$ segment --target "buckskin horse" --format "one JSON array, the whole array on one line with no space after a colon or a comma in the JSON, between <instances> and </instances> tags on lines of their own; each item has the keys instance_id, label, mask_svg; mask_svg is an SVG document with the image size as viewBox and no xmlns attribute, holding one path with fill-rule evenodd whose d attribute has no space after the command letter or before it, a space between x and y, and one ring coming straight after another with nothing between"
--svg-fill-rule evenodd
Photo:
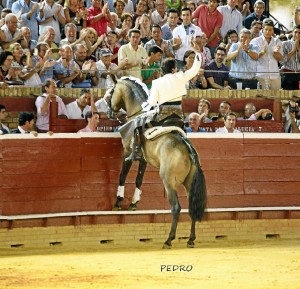
<instances>
[{"instance_id":1,"label":"buckskin horse","mask_svg":"<svg viewBox=\"0 0 300 289\"><path fill-rule=\"evenodd\" d=\"M202 219L204 215L206 204L206 189L205 178L199 162L197 153L189 141L181 134L172 132L160 136L152 140L144 140L142 148L145 159L152 166L159 169L159 174L165 188L169 202L171 206L172 220L171 229L168 238L165 242L163 248L171 248L171 242L175 239L178 220L181 208L178 199L177 192L180 185L184 186L187 192L189 207L189 214L192 219L190 236L187 243L187 247L193 248L196 237L195 230L196 221ZM129 121L136 117L142 113L142 103L146 101L148 96L140 84L134 80L127 78L118 81L111 92L111 97L109 103L110 112L113 113L118 111L122 108L127 111ZM131 152L130 144L132 133L131 136L122 140L124 149L124 156L120 179L119 187L124 186L126 177L130 169L132 162L125 160ZM138 181L141 185L146 164L140 163ZM115 207L120 208L123 198L117 197Z\"/></svg>"}]
</instances>

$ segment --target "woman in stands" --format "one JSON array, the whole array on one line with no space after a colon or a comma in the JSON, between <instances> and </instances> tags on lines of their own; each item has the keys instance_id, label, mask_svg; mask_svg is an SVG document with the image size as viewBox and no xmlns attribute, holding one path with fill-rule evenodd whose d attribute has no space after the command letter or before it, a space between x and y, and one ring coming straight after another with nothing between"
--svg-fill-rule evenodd
<instances>
[{"instance_id":1,"label":"woman in stands","mask_svg":"<svg viewBox=\"0 0 300 289\"><path fill-rule=\"evenodd\" d=\"M189 89L196 89L196 88L200 89L207 88L207 81L204 76L204 71L201 69L197 75L191 79L186 83L186 88ZM183 71L186 71L190 69L193 65L196 55L194 51L193 50L189 50L185 52L183 59L184 66Z\"/></svg>"},{"instance_id":2,"label":"woman in stands","mask_svg":"<svg viewBox=\"0 0 300 289\"><path fill-rule=\"evenodd\" d=\"M22 47L19 43L16 42L10 45L8 50L12 53L14 59L14 63L12 64L17 65L22 65L21 60L22 56L24 55Z\"/></svg>"},{"instance_id":3,"label":"woman in stands","mask_svg":"<svg viewBox=\"0 0 300 289\"><path fill-rule=\"evenodd\" d=\"M128 43L129 41L128 37L128 33L131 28L132 24L132 15L129 13L123 13L121 17L121 23L122 21L121 30L122 28L120 35L119 33L119 38L118 42L119 46L121 46Z\"/></svg>"},{"instance_id":4,"label":"woman in stands","mask_svg":"<svg viewBox=\"0 0 300 289\"><path fill-rule=\"evenodd\" d=\"M17 67L13 67L14 58L12 52L8 51L2 51L0 54L0 80L1 82L5 82L10 85L17 84L17 82L18 80L19 82L19 78L18 76L21 71L21 66ZM4 84L1 84L0 87L3 87ZM18 83L19 84L21 84L22 83Z\"/></svg>"},{"instance_id":5,"label":"woman in stands","mask_svg":"<svg viewBox=\"0 0 300 289\"><path fill-rule=\"evenodd\" d=\"M141 32L141 45L143 45L149 41L151 40L151 20L149 15L147 14L143 14L139 19L139 26L138 28Z\"/></svg>"},{"instance_id":6,"label":"woman in stands","mask_svg":"<svg viewBox=\"0 0 300 289\"><path fill-rule=\"evenodd\" d=\"M13 57L11 52L7 51L2 51L0 54L0 88L4 88L8 85L5 83L7 79L7 76L11 77L13 75L13 71L11 68L12 63L13 61Z\"/></svg>"}]
</instances>

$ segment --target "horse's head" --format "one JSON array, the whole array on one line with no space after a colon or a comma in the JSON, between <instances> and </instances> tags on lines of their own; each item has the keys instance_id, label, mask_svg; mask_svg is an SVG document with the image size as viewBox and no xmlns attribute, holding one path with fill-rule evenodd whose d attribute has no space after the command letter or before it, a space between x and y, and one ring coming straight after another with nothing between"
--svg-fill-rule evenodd
<instances>
[{"instance_id":1,"label":"horse's head","mask_svg":"<svg viewBox=\"0 0 300 289\"><path fill-rule=\"evenodd\" d=\"M128 78L118 80L116 84L112 90L111 88L109 100L110 115L117 112L122 108L127 112L128 118L136 116L142 112L141 104L147 100L148 96L148 92L147 87L143 89L143 85L138 79Z\"/></svg>"},{"instance_id":2,"label":"horse's head","mask_svg":"<svg viewBox=\"0 0 300 289\"><path fill-rule=\"evenodd\" d=\"M124 106L121 105L122 101L121 97L122 95L117 91L119 90L117 84L115 86L108 90L106 92L104 96L105 99L108 105L107 113L110 119L111 118L115 118L116 113Z\"/></svg>"}]
</instances>

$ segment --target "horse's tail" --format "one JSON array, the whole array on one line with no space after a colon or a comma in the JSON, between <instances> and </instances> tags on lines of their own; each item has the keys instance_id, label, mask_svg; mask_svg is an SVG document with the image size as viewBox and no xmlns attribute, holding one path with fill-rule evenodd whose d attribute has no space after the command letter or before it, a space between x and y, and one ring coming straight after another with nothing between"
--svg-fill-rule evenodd
<instances>
[{"instance_id":1,"label":"horse's tail","mask_svg":"<svg viewBox=\"0 0 300 289\"><path fill-rule=\"evenodd\" d=\"M201 168L199 161L198 155L196 151L190 142L184 137L181 139L183 139L189 150L192 162L196 169L193 176L192 181L190 188L189 195L189 215L193 221L200 220L203 218L205 211L207 198L207 194L205 177Z\"/></svg>"}]
</instances>

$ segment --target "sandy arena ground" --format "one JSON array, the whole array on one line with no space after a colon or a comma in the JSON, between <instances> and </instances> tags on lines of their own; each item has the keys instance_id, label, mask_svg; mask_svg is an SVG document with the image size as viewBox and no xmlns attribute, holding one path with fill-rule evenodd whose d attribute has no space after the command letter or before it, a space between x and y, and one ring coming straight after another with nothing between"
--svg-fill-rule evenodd
<instances>
[{"instance_id":1,"label":"sandy arena ground","mask_svg":"<svg viewBox=\"0 0 300 289\"><path fill-rule=\"evenodd\" d=\"M208 244L197 244L197 248L189 249L178 245L170 250L161 250L161 244L153 244L149 247L134 249L100 249L90 248L83 251L61 247L53 247L43 250L20 248L0 250L0 289L11 288L17 289L22 288L60 288L84 288L88 289L95 288L150 288L169 289L184 288L206 288L237 288L241 289L274 288L300 288L300 240L267 240L263 242L251 243L231 243L227 241L219 241ZM177 265L189 271L172 271ZM172 265L168 267L161 267L165 265Z\"/></svg>"}]
</instances>

